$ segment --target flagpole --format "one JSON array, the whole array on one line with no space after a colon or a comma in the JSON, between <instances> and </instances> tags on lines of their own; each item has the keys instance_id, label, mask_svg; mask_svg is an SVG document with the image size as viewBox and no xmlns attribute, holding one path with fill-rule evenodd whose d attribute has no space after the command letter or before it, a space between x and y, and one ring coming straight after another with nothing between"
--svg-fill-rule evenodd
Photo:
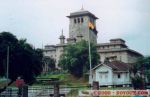
<instances>
[{"instance_id":1,"label":"flagpole","mask_svg":"<svg viewBox=\"0 0 150 97\"><path fill-rule=\"evenodd\" d=\"M7 48L7 76L6 74L7 80L7 86L9 81L9 79L8 81L9 75L9 45Z\"/></svg>"},{"instance_id":2,"label":"flagpole","mask_svg":"<svg viewBox=\"0 0 150 97\"><path fill-rule=\"evenodd\" d=\"M91 50L90 37L90 32L91 32L89 28L89 36L88 34L89 38L88 36L89 40L88 38L89 50L89 59L90 69L90 73L89 80L90 78L89 83L92 84L92 71L91 58Z\"/></svg>"}]
</instances>

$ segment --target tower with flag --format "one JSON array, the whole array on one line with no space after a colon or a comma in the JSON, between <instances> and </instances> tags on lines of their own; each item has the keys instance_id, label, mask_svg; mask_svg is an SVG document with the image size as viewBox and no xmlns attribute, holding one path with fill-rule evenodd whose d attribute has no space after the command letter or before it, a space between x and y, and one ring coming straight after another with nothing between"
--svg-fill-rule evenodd
<instances>
[{"instance_id":1,"label":"tower with flag","mask_svg":"<svg viewBox=\"0 0 150 97\"><path fill-rule=\"evenodd\" d=\"M58 63L60 59L61 54L64 52L65 48L67 45L76 43L82 40L84 40L88 41L89 45L89 64L90 68L89 75L89 81L90 85L93 81L98 81L101 83L102 80L100 79L99 81L99 76L101 76L101 74L99 73L97 73L96 69L92 69L91 50L91 42L94 43L95 43L97 52L100 56L100 57L99 61L103 63L107 60L111 62L112 61L116 61L133 64L139 57L142 57L142 54L138 53L138 52L128 48L128 46L126 45L124 40L120 38L111 39L109 43L97 43L97 34L98 32L96 28L96 20L98 19L95 15L90 12L85 10L82 7L82 9L76 12L70 13L70 15L66 17L70 18L69 19L69 37L67 38L67 42L65 41L66 39L64 35L63 34L63 30L61 36L59 37L60 41L60 43L55 45L45 45L45 47L43 50L43 52L44 56L52 58L55 60L56 60L56 65L55 63L56 68L60 69L58 65ZM46 68L44 72L48 72ZM119 80L125 82L124 80L120 80L120 77ZM110 76L113 78L111 74ZM97 66L101 66L101 63L100 65ZM112 84L114 85L113 81ZM116 84L118 84L117 82Z\"/></svg>"},{"instance_id":2,"label":"tower with flag","mask_svg":"<svg viewBox=\"0 0 150 97\"><path fill-rule=\"evenodd\" d=\"M96 20L98 19L95 15L90 12L85 10L82 8L82 9L76 12L71 13L69 14L71 15L67 16L70 20L69 27L69 37L74 37L72 38L78 39L77 37L79 33L82 34L82 39L88 41L90 38L90 42L95 43L96 45L97 41L97 33L96 24Z\"/></svg>"}]
</instances>

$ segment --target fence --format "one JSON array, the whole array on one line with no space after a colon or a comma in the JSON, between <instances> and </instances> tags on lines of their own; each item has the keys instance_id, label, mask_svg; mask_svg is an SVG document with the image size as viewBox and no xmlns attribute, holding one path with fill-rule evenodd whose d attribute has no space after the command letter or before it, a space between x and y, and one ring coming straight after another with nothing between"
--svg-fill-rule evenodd
<instances>
[{"instance_id":1,"label":"fence","mask_svg":"<svg viewBox=\"0 0 150 97\"><path fill-rule=\"evenodd\" d=\"M0 92L0 97L18 97L18 89L16 88L7 88L6 90L1 93Z\"/></svg>"},{"instance_id":2,"label":"fence","mask_svg":"<svg viewBox=\"0 0 150 97\"><path fill-rule=\"evenodd\" d=\"M35 87L31 86L28 86L28 96L19 96L18 93L19 89L15 87L10 87L5 90L7 91L5 91L1 93L0 92L0 97L53 97L54 95L54 86L52 85L47 86L49 85L42 85L40 86L33 86ZM81 90L90 90L93 88L89 86L74 86L60 85L59 88L59 94L63 95L59 97L78 97L78 92ZM123 89L123 87L118 88L117 86L116 89L121 89L119 90ZM102 88L102 87L99 89L109 89L105 87ZM125 86L124 89L127 89L128 87L125 88ZM111 91L113 88L112 86ZM57 97L56 95L55 97Z\"/></svg>"},{"instance_id":3,"label":"fence","mask_svg":"<svg viewBox=\"0 0 150 97\"><path fill-rule=\"evenodd\" d=\"M54 89L53 85L45 86L41 85L43 86L36 86L32 87L34 86L29 86L28 89L28 97L54 97L49 95L53 95L54 93ZM78 95L78 91L82 89L90 89L90 87L86 86L74 87L63 85L59 87L59 94L63 95L60 97L64 97L65 94L65 97L75 97L73 96ZM7 91L5 91L1 93L0 92L0 97L27 97L25 96L19 96L19 89L16 87L10 87L5 90Z\"/></svg>"}]
</instances>

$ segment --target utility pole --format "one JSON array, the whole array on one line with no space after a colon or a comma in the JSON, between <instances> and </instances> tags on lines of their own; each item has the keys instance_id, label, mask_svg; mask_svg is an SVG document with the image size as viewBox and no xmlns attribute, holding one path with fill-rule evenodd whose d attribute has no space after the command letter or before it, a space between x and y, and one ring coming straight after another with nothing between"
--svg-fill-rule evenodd
<instances>
[{"instance_id":1,"label":"utility pole","mask_svg":"<svg viewBox=\"0 0 150 97\"><path fill-rule=\"evenodd\" d=\"M7 68L6 73L7 71L6 75L7 79L7 84L8 86L9 78L8 80L9 76L9 45L7 48Z\"/></svg>"}]
</instances>

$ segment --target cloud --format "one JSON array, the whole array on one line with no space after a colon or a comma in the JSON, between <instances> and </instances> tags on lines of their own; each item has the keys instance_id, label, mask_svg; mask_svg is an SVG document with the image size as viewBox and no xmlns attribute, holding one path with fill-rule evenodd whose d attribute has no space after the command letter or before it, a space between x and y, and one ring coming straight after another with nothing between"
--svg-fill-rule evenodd
<instances>
[{"instance_id":1,"label":"cloud","mask_svg":"<svg viewBox=\"0 0 150 97\"><path fill-rule=\"evenodd\" d=\"M98 35L98 42L108 42L109 39L114 38L122 38L126 40L129 45L129 47L139 51L143 53L145 55L150 54L148 51L150 48L150 46L145 46L145 41L148 41L149 34L150 28L149 29L150 21L149 17L150 15L150 7L149 5L150 1L148 0L92 0L1 0L0 3L0 20L1 22L0 27L0 31L9 31L18 36L16 37L23 38L27 38L28 41L37 47L42 47L42 45L49 44L55 44L59 43L59 39L58 39L62 29L64 29L64 33L66 37L68 37L69 29L69 20L66 16L70 14L70 12L72 12L80 10L83 4L84 9L89 11L95 14L95 15L100 18L97 20L97 28L99 32ZM141 43L140 45L137 43Z\"/></svg>"}]
</instances>

